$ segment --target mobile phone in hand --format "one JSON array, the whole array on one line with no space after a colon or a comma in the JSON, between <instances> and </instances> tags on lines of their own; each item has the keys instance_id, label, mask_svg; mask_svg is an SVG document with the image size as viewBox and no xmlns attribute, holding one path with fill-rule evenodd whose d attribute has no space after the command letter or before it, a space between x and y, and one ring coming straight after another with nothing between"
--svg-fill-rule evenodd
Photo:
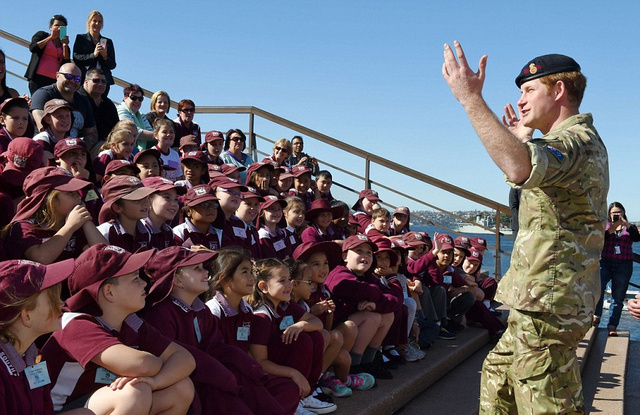
<instances>
[{"instance_id":1,"label":"mobile phone in hand","mask_svg":"<svg viewBox=\"0 0 640 415\"><path fill-rule=\"evenodd\" d=\"M67 26L60 26L60 30L59 35L60 40L64 40L67 36Z\"/></svg>"}]
</instances>

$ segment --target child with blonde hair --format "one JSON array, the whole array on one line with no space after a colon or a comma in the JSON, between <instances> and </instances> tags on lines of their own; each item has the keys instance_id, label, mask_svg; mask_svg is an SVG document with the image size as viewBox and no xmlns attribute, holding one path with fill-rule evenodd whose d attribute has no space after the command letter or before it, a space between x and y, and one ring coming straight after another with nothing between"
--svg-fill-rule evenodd
<instances>
[{"instance_id":1,"label":"child with blonde hair","mask_svg":"<svg viewBox=\"0 0 640 415\"><path fill-rule=\"evenodd\" d=\"M133 161L133 153L135 142L135 137L130 128L126 128L129 123L134 124L129 121L126 122L120 121L109 134L106 141L101 147L98 156L94 159L93 164L96 175L96 180L99 184L105 174L106 166L113 160L124 160Z\"/></svg>"}]
</instances>

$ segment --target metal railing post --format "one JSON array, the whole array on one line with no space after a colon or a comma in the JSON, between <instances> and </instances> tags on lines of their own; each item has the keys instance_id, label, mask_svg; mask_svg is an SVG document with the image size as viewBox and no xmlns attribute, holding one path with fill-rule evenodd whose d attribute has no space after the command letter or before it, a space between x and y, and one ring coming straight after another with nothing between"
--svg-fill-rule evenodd
<instances>
[{"instance_id":1,"label":"metal railing post","mask_svg":"<svg viewBox=\"0 0 640 415\"><path fill-rule=\"evenodd\" d=\"M249 136L251 157L252 157L254 161L257 161L257 146L256 139L254 133L254 115L252 111L249 115Z\"/></svg>"},{"instance_id":2,"label":"metal railing post","mask_svg":"<svg viewBox=\"0 0 640 415\"><path fill-rule=\"evenodd\" d=\"M495 256L494 278L498 280L502 277L501 266L501 246L500 223L500 213L497 208L495 211L496 216L495 231L495 253L494 258Z\"/></svg>"},{"instance_id":3,"label":"metal railing post","mask_svg":"<svg viewBox=\"0 0 640 415\"><path fill-rule=\"evenodd\" d=\"M371 188L370 171L370 162L369 157L365 158L365 168L364 181L365 181L364 185L364 189L369 189Z\"/></svg>"}]
</instances>

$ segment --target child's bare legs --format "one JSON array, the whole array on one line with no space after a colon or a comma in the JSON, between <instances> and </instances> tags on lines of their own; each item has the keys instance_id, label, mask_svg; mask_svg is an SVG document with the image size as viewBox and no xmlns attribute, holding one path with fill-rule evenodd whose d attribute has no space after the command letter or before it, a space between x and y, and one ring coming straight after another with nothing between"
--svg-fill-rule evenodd
<instances>
[{"instance_id":1,"label":"child's bare legs","mask_svg":"<svg viewBox=\"0 0 640 415\"><path fill-rule=\"evenodd\" d=\"M153 397L151 410L148 414L152 415L182 415L186 414L194 398L194 388L193 384L189 378L185 378L180 381L164 389L153 392Z\"/></svg>"},{"instance_id":2,"label":"child's bare legs","mask_svg":"<svg viewBox=\"0 0 640 415\"><path fill-rule=\"evenodd\" d=\"M381 314L369 311L359 311L349 315L349 320L356 324L358 331L357 335L352 348L351 347L351 352L357 354L362 355L367 347L372 341L372 340L379 330L382 322L382 316ZM380 345L384 338L384 334L380 339Z\"/></svg>"},{"instance_id":3,"label":"child's bare legs","mask_svg":"<svg viewBox=\"0 0 640 415\"><path fill-rule=\"evenodd\" d=\"M343 348L342 348L333 362L334 369L335 375L339 380L343 382L347 382L347 376L348 376L351 364L351 357L349 353Z\"/></svg>"},{"instance_id":4,"label":"child's bare legs","mask_svg":"<svg viewBox=\"0 0 640 415\"><path fill-rule=\"evenodd\" d=\"M354 345L356 339L358 335L358 327L355 322L351 320L348 320L336 327L337 331L338 330L342 333L343 337L343 344L342 348L349 352L351 351Z\"/></svg>"},{"instance_id":5,"label":"child's bare legs","mask_svg":"<svg viewBox=\"0 0 640 415\"><path fill-rule=\"evenodd\" d=\"M329 331L323 329L321 333L322 333L324 341L324 348L323 359L322 372L324 373L333 363L339 354L342 349L344 340L341 332L337 330L333 330Z\"/></svg>"},{"instance_id":6,"label":"child's bare legs","mask_svg":"<svg viewBox=\"0 0 640 415\"><path fill-rule=\"evenodd\" d=\"M112 390L108 385L98 390L90 397L87 407L97 415L105 414L116 415L125 414L148 415L152 405L152 392L150 386L146 383L139 383L134 385L128 384L121 389Z\"/></svg>"},{"instance_id":7,"label":"child's bare legs","mask_svg":"<svg viewBox=\"0 0 640 415\"><path fill-rule=\"evenodd\" d=\"M369 347L374 348L380 348L384 339L386 336L390 328L394 321L394 313L388 313L384 314L381 314L381 321L377 331L372 339L369 344Z\"/></svg>"}]
</instances>

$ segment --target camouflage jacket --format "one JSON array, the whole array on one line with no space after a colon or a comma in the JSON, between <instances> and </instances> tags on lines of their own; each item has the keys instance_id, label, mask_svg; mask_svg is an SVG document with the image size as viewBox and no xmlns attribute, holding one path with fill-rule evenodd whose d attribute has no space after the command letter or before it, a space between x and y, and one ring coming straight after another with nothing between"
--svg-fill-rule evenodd
<instances>
[{"instance_id":1,"label":"camouflage jacket","mask_svg":"<svg viewBox=\"0 0 640 415\"><path fill-rule=\"evenodd\" d=\"M604 239L604 229L607 213L607 195L609 187L609 178L607 150L593 125L592 114L578 114L567 119L543 137L531 140L527 143L532 163L532 171L525 183L517 184L507 181L510 186L522 190L519 212L519 231L513 249L510 268L499 284L496 299L516 309L567 315L589 314L593 311L600 294L599 259Z\"/></svg>"}]
</instances>

